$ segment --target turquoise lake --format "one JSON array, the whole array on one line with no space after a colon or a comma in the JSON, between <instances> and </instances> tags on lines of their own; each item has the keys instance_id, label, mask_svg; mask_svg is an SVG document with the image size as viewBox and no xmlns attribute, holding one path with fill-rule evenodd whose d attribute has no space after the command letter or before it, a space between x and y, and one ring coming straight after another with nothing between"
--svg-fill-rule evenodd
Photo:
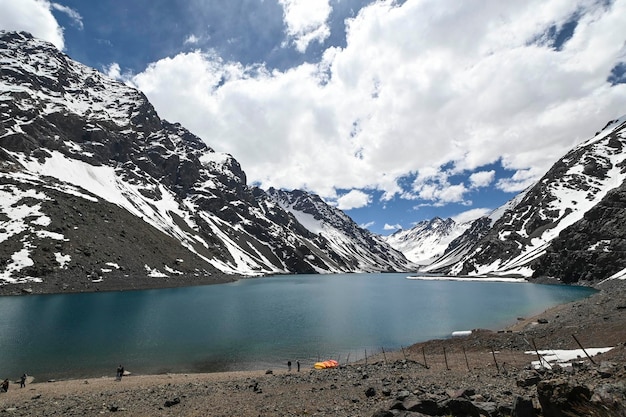
<instances>
[{"instance_id":1,"label":"turquoise lake","mask_svg":"<svg viewBox=\"0 0 626 417\"><path fill-rule=\"evenodd\" d=\"M25 372L39 380L107 376L114 375L117 365L122 364L132 373L199 372L279 368L298 359L306 369L319 359L356 360L370 354L395 349L433 338L449 337L453 331L479 328L498 329L515 322L516 318L538 313L552 306L589 296L594 291L587 288L516 283L407 280L408 274L340 274L336 275L293 275L241 280L233 283L209 286L139 291L56 295L40 295L0 298L0 377L14 379Z\"/></svg>"}]
</instances>

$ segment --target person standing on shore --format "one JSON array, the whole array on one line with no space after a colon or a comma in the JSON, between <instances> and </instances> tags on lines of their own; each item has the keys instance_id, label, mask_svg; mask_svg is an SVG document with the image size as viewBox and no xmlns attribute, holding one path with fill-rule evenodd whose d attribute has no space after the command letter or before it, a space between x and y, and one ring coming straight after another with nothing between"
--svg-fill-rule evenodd
<instances>
[{"instance_id":1,"label":"person standing on shore","mask_svg":"<svg viewBox=\"0 0 626 417\"><path fill-rule=\"evenodd\" d=\"M296 361L297 367L297 372L300 372L300 364L299 360Z\"/></svg>"},{"instance_id":2,"label":"person standing on shore","mask_svg":"<svg viewBox=\"0 0 626 417\"><path fill-rule=\"evenodd\" d=\"M287 362L288 368L289 373L291 370L291 362L290 360Z\"/></svg>"},{"instance_id":3,"label":"person standing on shore","mask_svg":"<svg viewBox=\"0 0 626 417\"><path fill-rule=\"evenodd\" d=\"M9 384L9 380L7 379L5 379L0 386L1 388L4 392L8 392Z\"/></svg>"},{"instance_id":4,"label":"person standing on shore","mask_svg":"<svg viewBox=\"0 0 626 417\"><path fill-rule=\"evenodd\" d=\"M20 381L20 388L24 388L26 384L27 374L25 373L21 376Z\"/></svg>"},{"instance_id":5,"label":"person standing on shore","mask_svg":"<svg viewBox=\"0 0 626 417\"><path fill-rule=\"evenodd\" d=\"M116 371L116 379L117 381L121 381L123 374L123 369L122 365L119 365Z\"/></svg>"}]
</instances>

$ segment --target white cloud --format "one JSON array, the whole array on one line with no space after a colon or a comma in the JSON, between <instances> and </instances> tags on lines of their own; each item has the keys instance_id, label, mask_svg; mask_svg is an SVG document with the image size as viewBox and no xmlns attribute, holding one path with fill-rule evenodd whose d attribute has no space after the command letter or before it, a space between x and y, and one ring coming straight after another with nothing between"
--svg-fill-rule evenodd
<instances>
[{"instance_id":1,"label":"white cloud","mask_svg":"<svg viewBox=\"0 0 626 417\"><path fill-rule=\"evenodd\" d=\"M283 7L283 16L286 27L287 36L293 41L298 51L304 53L310 43L315 41L322 43L330 34L330 29L327 23L327 20L332 10L328 0L278 0L279 4Z\"/></svg>"},{"instance_id":2,"label":"white cloud","mask_svg":"<svg viewBox=\"0 0 626 417\"><path fill-rule=\"evenodd\" d=\"M519 170L510 178L502 179L498 181L496 185L498 189L502 190L506 192L519 192L525 189L535 183L537 179L544 172L536 172L536 169L529 169L525 170Z\"/></svg>"},{"instance_id":3,"label":"white cloud","mask_svg":"<svg viewBox=\"0 0 626 417\"><path fill-rule=\"evenodd\" d=\"M191 34L184 40L184 44L197 44L200 40L201 39L193 34Z\"/></svg>"},{"instance_id":4,"label":"white cloud","mask_svg":"<svg viewBox=\"0 0 626 417\"><path fill-rule=\"evenodd\" d=\"M367 229L375 225L375 221L371 221L363 224L361 224L358 226L364 229Z\"/></svg>"},{"instance_id":5,"label":"white cloud","mask_svg":"<svg viewBox=\"0 0 626 417\"><path fill-rule=\"evenodd\" d=\"M69 7L56 3L51 3L51 7L55 10L59 11L66 14L74 23L78 28L82 30L84 26L83 27L82 17L77 11Z\"/></svg>"},{"instance_id":6,"label":"white cloud","mask_svg":"<svg viewBox=\"0 0 626 417\"><path fill-rule=\"evenodd\" d=\"M416 178L412 187L412 193L405 193L403 197L408 198L425 200L432 203L435 206L442 206L449 203L457 203L470 204L465 199L465 195L469 190L463 183L455 184L451 184L449 178L452 173L449 171L438 171L432 168L425 168Z\"/></svg>"},{"instance_id":7,"label":"white cloud","mask_svg":"<svg viewBox=\"0 0 626 417\"><path fill-rule=\"evenodd\" d=\"M108 66L104 68L104 73L108 76L115 79L119 80L122 78L121 69L118 63L113 63Z\"/></svg>"},{"instance_id":8,"label":"white cloud","mask_svg":"<svg viewBox=\"0 0 626 417\"><path fill-rule=\"evenodd\" d=\"M402 226L399 224L392 225L386 224L385 224L383 228L385 231L394 230L394 231L397 230L402 229Z\"/></svg>"},{"instance_id":9,"label":"white cloud","mask_svg":"<svg viewBox=\"0 0 626 417\"><path fill-rule=\"evenodd\" d=\"M492 212L492 209L482 208L476 208L457 214L451 218L457 223L463 223L477 219L486 215Z\"/></svg>"},{"instance_id":10,"label":"white cloud","mask_svg":"<svg viewBox=\"0 0 626 417\"><path fill-rule=\"evenodd\" d=\"M408 0L401 5L391 0L380 0L363 9L347 24L347 47L328 49L319 64L308 63L280 72L223 61L210 53L191 52L157 61L134 79L164 118L182 123L217 150L231 153L242 164L250 181L266 187L307 189L325 198L336 198L336 189L367 189L383 191L386 201L397 195L428 200L438 205L454 202L471 203L464 198L469 189L495 183L503 191L517 191L536 180L573 145L591 136L609 120L626 113L626 85L611 86L606 80L613 66L626 58L623 34L614 28L626 26L626 0L615 0L609 8L594 0L552 0L461 2L450 0ZM467 174L498 161L515 175L508 179L491 177L489 173L476 173L468 184L450 183L447 177L425 181L424 173L446 171ZM558 51L551 47L545 35L552 25L561 26L577 12L580 18L572 38ZM290 13L310 3L282 2L290 36L299 37L297 28L305 28L304 17ZM417 173L421 179L410 191L402 188L399 179ZM330 12L326 10L313 20L322 25Z\"/></svg>"},{"instance_id":11,"label":"white cloud","mask_svg":"<svg viewBox=\"0 0 626 417\"><path fill-rule=\"evenodd\" d=\"M337 207L341 210L348 210L368 206L371 202L371 196L359 190L351 190L351 191L341 196L337 200Z\"/></svg>"},{"instance_id":12,"label":"white cloud","mask_svg":"<svg viewBox=\"0 0 626 417\"><path fill-rule=\"evenodd\" d=\"M46 0L0 0L0 29L11 31L25 31L30 33L34 36L52 43L60 50L64 50L64 41L63 30L58 24L51 11L52 5Z\"/></svg>"},{"instance_id":13,"label":"white cloud","mask_svg":"<svg viewBox=\"0 0 626 417\"><path fill-rule=\"evenodd\" d=\"M490 185L494 181L495 177L495 173L494 169L489 171L481 171L471 174L469 178L472 188L477 188L486 187Z\"/></svg>"},{"instance_id":14,"label":"white cloud","mask_svg":"<svg viewBox=\"0 0 626 417\"><path fill-rule=\"evenodd\" d=\"M119 63L114 62L107 66L103 66L102 71L104 74L112 78L130 85L133 85L133 79L134 75L129 71L122 72Z\"/></svg>"}]
</instances>

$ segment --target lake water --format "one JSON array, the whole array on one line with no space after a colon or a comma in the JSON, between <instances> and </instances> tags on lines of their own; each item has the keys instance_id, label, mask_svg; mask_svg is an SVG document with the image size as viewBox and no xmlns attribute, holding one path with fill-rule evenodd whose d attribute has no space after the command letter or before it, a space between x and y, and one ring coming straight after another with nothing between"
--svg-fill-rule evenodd
<instances>
[{"instance_id":1,"label":"lake water","mask_svg":"<svg viewBox=\"0 0 626 417\"><path fill-rule=\"evenodd\" d=\"M497 329L514 322L517 317L538 313L552 306L588 296L594 291L586 288L513 283L406 280L407 274L341 274L337 275L293 275L242 280L234 283L197 287L141 291L13 297L0 297L0 377L16 378L24 372L34 376L37 380L90 377L113 375L118 363L135 373L201 372L285 367L286 361L299 359L304 367L309 367L319 359L355 360L367 354L395 349L432 338L448 337L453 331L480 328Z\"/></svg>"}]
</instances>

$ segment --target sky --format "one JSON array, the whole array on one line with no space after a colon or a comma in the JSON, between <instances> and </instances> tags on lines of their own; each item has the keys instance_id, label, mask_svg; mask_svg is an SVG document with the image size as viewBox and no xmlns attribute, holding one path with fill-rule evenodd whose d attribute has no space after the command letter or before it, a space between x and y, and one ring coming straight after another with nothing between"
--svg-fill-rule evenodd
<instances>
[{"instance_id":1,"label":"sky","mask_svg":"<svg viewBox=\"0 0 626 417\"><path fill-rule=\"evenodd\" d=\"M263 188L302 189L316 194L377 234L387 234L437 216L462 221L475 218L498 207L535 182L572 147L589 138L612 120L626 114L626 29L626 0L226 0L0 0L0 30L24 30L51 42L74 59L143 91L164 120L179 122L217 151L230 153L240 162L250 184Z\"/></svg>"}]
</instances>

